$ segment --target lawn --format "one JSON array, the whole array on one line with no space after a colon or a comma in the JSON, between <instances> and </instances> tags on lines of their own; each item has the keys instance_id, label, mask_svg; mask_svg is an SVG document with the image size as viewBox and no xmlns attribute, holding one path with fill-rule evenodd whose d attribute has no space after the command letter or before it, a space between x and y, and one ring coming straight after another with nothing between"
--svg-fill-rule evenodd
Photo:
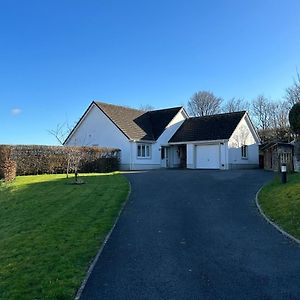
<instances>
[{"instance_id":1,"label":"lawn","mask_svg":"<svg viewBox=\"0 0 300 300\"><path fill-rule=\"evenodd\" d=\"M128 181L120 174L112 173L110 174L86 174L81 176L86 184L78 185L69 184L74 179L66 179L64 175L42 175L17 177L13 183L9 184L0 183L0 299L72 299L75 295L76 291L84 277L88 267L109 230L110 230L129 191Z\"/></svg>"},{"instance_id":2,"label":"lawn","mask_svg":"<svg viewBox=\"0 0 300 300\"><path fill-rule=\"evenodd\" d=\"M279 177L275 178L272 182L266 185L261 191L259 195L259 202L265 214L273 221L286 231L295 237L300 239L300 174L298 173L292 175L288 175L288 182L285 184L281 184Z\"/></svg>"}]
</instances>

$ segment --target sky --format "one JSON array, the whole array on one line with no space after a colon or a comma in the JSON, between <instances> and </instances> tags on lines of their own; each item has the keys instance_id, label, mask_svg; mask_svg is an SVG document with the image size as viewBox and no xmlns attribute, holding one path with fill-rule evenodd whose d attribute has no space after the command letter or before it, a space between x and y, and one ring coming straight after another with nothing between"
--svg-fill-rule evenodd
<instances>
[{"instance_id":1,"label":"sky","mask_svg":"<svg viewBox=\"0 0 300 300\"><path fill-rule=\"evenodd\" d=\"M185 105L194 92L205 90L211 91L225 101L232 97L242 97L249 101L261 94L276 100L284 98L286 87L290 86L300 66L300 0L294 0L186 0L182 1L170 0L119 1L113 0L41 0L0 0L0 144L57 144L56 139L47 132L66 122L71 126L77 121L91 102L95 100L138 108L142 105L151 105L157 108Z\"/></svg>"}]
</instances>

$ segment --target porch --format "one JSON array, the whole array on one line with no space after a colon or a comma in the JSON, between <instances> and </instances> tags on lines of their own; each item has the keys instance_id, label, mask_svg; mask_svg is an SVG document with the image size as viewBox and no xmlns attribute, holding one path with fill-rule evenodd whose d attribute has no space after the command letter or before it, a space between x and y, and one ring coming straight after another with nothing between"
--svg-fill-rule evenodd
<instances>
[{"instance_id":1,"label":"porch","mask_svg":"<svg viewBox=\"0 0 300 300\"><path fill-rule=\"evenodd\" d=\"M186 168L187 162L187 145L185 144L182 144L178 145L165 145L160 148L161 158L161 167L164 168Z\"/></svg>"}]
</instances>

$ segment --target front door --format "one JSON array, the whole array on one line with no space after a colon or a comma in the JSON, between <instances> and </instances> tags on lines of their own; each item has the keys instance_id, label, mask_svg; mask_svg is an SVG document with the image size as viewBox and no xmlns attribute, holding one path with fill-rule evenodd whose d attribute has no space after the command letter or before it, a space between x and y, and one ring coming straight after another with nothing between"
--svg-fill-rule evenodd
<instances>
[{"instance_id":1,"label":"front door","mask_svg":"<svg viewBox=\"0 0 300 300\"><path fill-rule=\"evenodd\" d=\"M171 167L170 166L170 148L168 147L162 147L161 150L161 166L167 168Z\"/></svg>"},{"instance_id":2,"label":"front door","mask_svg":"<svg viewBox=\"0 0 300 300\"><path fill-rule=\"evenodd\" d=\"M170 166L170 148L168 147L166 147L165 150L166 165L166 168L169 168Z\"/></svg>"}]
</instances>

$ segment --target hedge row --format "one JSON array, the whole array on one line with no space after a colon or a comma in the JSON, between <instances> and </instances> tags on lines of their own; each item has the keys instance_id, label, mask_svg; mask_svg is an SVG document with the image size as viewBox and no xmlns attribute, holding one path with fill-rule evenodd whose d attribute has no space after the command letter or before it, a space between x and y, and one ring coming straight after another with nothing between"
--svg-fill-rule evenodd
<instances>
[{"instance_id":1,"label":"hedge row","mask_svg":"<svg viewBox=\"0 0 300 300\"><path fill-rule=\"evenodd\" d=\"M67 171L92 172L107 172L114 171L119 169L119 158L120 150L111 148L87 147L52 146L36 145L0 145L0 178L7 180L14 178L13 172L17 175L29 175L51 173L66 173Z\"/></svg>"}]
</instances>

